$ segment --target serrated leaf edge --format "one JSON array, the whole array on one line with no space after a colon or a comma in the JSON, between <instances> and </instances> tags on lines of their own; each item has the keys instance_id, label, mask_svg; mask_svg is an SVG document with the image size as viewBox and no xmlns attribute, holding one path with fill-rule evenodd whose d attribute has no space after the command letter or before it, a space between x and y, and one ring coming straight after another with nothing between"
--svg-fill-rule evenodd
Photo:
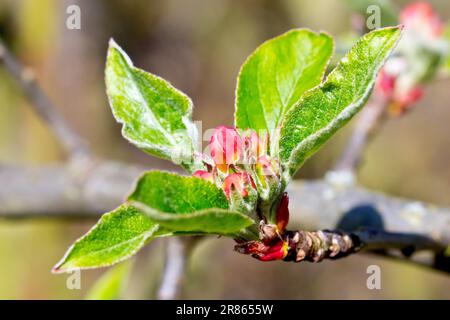
<instances>
[{"instance_id":1,"label":"serrated leaf edge","mask_svg":"<svg viewBox=\"0 0 450 320\"><path fill-rule=\"evenodd\" d=\"M76 245L82 241L99 227L99 224L103 218L113 214L117 208L116 209L104 214L96 224L92 227L82 236L75 241L67 250L64 255L57 264L53 267L51 272L55 274L71 272L76 270L80 270L95 269L101 267L107 267L111 266L128 259L139 251L156 232L159 228L159 225L155 224L155 226L148 231L143 234L143 238L139 245L136 249L131 251L129 254L125 255L121 258L112 263L107 263L101 264L97 266L77 267L62 268L67 261L66 260ZM140 236L137 236L133 238L116 245L112 246L113 247L134 240ZM107 248L95 251L95 252L99 252L109 249Z\"/></svg>"},{"instance_id":2,"label":"serrated leaf edge","mask_svg":"<svg viewBox=\"0 0 450 320\"><path fill-rule=\"evenodd\" d=\"M324 132L332 130L335 124L342 121L346 121L353 117L365 104L364 103L369 97L373 89L375 82L367 87L361 99L356 102L351 104L342 110L337 117L332 120L327 126L319 130L310 136L309 136L301 142L291 151L290 156L287 162L288 170L284 170L283 174L283 178L286 184L290 181L292 177L298 169L298 165L292 166L293 159L298 151L303 146L313 142L316 139ZM304 99L311 95L312 91L323 87L330 76L334 74L336 69L342 64L342 58L335 67L321 84L306 91L302 96L297 104L297 106L301 104ZM380 67L376 68L373 74L375 78L381 68L392 53L392 49L397 45L401 37L401 33L400 36L395 40L390 53L382 60ZM378 30L395 29L403 30L403 26L386 27ZM349 52L361 42L362 42L364 37L361 37L352 47ZM295 110L296 107L292 107L286 114L284 119L287 119L288 115ZM354 105L360 104L361 103L360 107L353 110L355 112L350 112ZM281 125L283 128L284 120Z\"/></svg>"}]
</instances>

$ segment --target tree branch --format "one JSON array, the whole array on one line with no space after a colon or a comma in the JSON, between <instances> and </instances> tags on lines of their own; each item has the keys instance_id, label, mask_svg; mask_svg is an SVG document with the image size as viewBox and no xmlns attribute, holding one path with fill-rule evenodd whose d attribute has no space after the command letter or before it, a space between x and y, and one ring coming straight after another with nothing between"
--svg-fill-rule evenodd
<instances>
[{"instance_id":1,"label":"tree branch","mask_svg":"<svg viewBox=\"0 0 450 320\"><path fill-rule=\"evenodd\" d=\"M41 118L45 121L63 146L70 157L75 158L89 156L89 149L82 140L70 127L59 113L54 105L40 87L36 81L34 72L29 68L24 67L11 53L0 39L0 65L4 65L6 69L15 79L29 101L31 105L36 111Z\"/></svg>"},{"instance_id":2,"label":"tree branch","mask_svg":"<svg viewBox=\"0 0 450 320\"><path fill-rule=\"evenodd\" d=\"M163 300L172 300L180 298L186 271L188 261L192 250L197 242L197 238L191 237L176 237L167 239L166 245L165 264L160 286L157 295L158 299Z\"/></svg>"},{"instance_id":3,"label":"tree branch","mask_svg":"<svg viewBox=\"0 0 450 320\"><path fill-rule=\"evenodd\" d=\"M0 166L0 181L9 181L0 185L0 218L12 219L25 218L88 218L97 219L101 213L109 211L121 203L125 195L130 192L137 177L144 171L143 167L128 165L117 162L96 160L82 166L66 165L56 165L44 167L10 167ZM388 196L381 193L369 191L362 187L354 185L343 187L324 180L315 180L311 181L292 181L289 187L291 219L290 227L305 230L315 230L335 228L351 232L361 227L398 233L411 234L427 237L443 246L450 246L450 209L442 208L416 201L412 201ZM442 270L449 267L450 263L444 267L436 265L436 255L430 252L416 253L408 258L398 250L394 250L390 255Z\"/></svg>"},{"instance_id":4,"label":"tree branch","mask_svg":"<svg viewBox=\"0 0 450 320\"><path fill-rule=\"evenodd\" d=\"M239 243L235 246L235 250L244 254L250 254L256 259L264 261L279 260L299 262L304 261L315 262L319 262L325 259L337 259L364 250L371 250L379 253L383 253L388 249L399 249L407 258L417 251L426 250L439 254L443 254L445 250L445 246L425 236L414 234L398 233L388 232L378 229L370 229L366 228L351 232L347 232L338 230L300 231L285 231L281 234L275 235L272 239L264 241L251 241Z\"/></svg>"},{"instance_id":5,"label":"tree branch","mask_svg":"<svg viewBox=\"0 0 450 320\"><path fill-rule=\"evenodd\" d=\"M382 245L386 245L386 250L374 252L376 253L403 260L450 273L450 257L445 256L442 250L450 246L450 209L438 207L418 201L412 201L388 196L382 193L369 191L357 185L347 185L343 187L325 180L312 181L296 181L291 184L289 189L290 197L291 227L313 230L336 228L348 232L360 231L361 228L382 232ZM420 245L416 241L424 241L428 245L432 242L439 245L431 250ZM408 242L418 250L424 248L422 252L416 252L406 245ZM366 250L379 249L371 244ZM393 238L385 232L394 233ZM401 233L405 238L398 239ZM396 242L405 246L393 245Z\"/></svg>"},{"instance_id":6,"label":"tree branch","mask_svg":"<svg viewBox=\"0 0 450 320\"><path fill-rule=\"evenodd\" d=\"M122 203L126 196L131 190L135 181L145 169L141 167L112 161L89 160L81 162L72 162L65 164L38 167L18 166L0 166L0 181L5 182L0 185L0 217L7 218L88 218L95 219L101 214L112 209Z\"/></svg>"},{"instance_id":7,"label":"tree branch","mask_svg":"<svg viewBox=\"0 0 450 320\"><path fill-rule=\"evenodd\" d=\"M333 259L337 259L362 250L375 250L400 249L407 257L419 250L427 250L438 253L442 253L446 247L427 237L415 234L395 233L372 229L363 229L358 231L350 232L323 230L314 232L302 231L288 232L287 236L287 240L290 250L284 260L298 262L302 261L319 262L326 258Z\"/></svg>"}]
</instances>

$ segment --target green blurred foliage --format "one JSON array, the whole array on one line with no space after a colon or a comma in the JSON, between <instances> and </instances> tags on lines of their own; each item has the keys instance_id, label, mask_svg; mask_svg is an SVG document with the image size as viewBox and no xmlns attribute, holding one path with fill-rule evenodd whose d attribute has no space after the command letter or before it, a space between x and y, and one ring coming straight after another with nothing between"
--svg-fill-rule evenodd
<instances>
[{"instance_id":1,"label":"green blurred foliage","mask_svg":"<svg viewBox=\"0 0 450 320\"><path fill-rule=\"evenodd\" d=\"M115 300L119 299L123 296L132 268L132 260L128 260L112 267L102 274L102 276L94 283L89 291L86 296L86 300Z\"/></svg>"}]
</instances>

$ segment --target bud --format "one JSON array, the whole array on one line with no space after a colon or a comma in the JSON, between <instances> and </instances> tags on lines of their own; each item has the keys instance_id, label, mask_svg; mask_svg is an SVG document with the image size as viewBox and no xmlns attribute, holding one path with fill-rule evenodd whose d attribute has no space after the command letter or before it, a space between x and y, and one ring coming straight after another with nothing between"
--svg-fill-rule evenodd
<instances>
[{"instance_id":1,"label":"bud","mask_svg":"<svg viewBox=\"0 0 450 320\"><path fill-rule=\"evenodd\" d=\"M262 242L258 241L250 241L236 245L235 250L243 254L250 254L255 258L262 261L266 261L281 260L287 256L289 249L288 243L278 238L272 243L267 245Z\"/></svg>"},{"instance_id":2,"label":"bud","mask_svg":"<svg viewBox=\"0 0 450 320\"><path fill-rule=\"evenodd\" d=\"M246 172L241 173L234 173L227 176L224 181L223 185L223 189L228 199L230 199L231 193L234 189L243 197L248 197L250 188L257 189L250 175Z\"/></svg>"},{"instance_id":3,"label":"bud","mask_svg":"<svg viewBox=\"0 0 450 320\"><path fill-rule=\"evenodd\" d=\"M395 76L390 74L386 71L385 70L381 70L377 79L377 89L387 97L392 97L395 88L396 78Z\"/></svg>"},{"instance_id":4,"label":"bud","mask_svg":"<svg viewBox=\"0 0 450 320\"><path fill-rule=\"evenodd\" d=\"M254 130L248 130L243 134L244 140L245 150L249 163L255 163L256 159L267 152L266 144L267 142L267 136L266 134L266 139L263 141Z\"/></svg>"},{"instance_id":5,"label":"bud","mask_svg":"<svg viewBox=\"0 0 450 320\"><path fill-rule=\"evenodd\" d=\"M408 71L410 68L405 60L400 58L390 58L378 76L376 90L384 95L390 102L390 113L396 115L400 114L406 110L413 104L422 98L423 94L423 88L416 83L420 80L414 78L414 76Z\"/></svg>"},{"instance_id":6,"label":"bud","mask_svg":"<svg viewBox=\"0 0 450 320\"><path fill-rule=\"evenodd\" d=\"M430 4L425 2L416 2L407 6L401 11L400 16L400 23L406 26L406 30L410 29L417 33L422 33L426 37L438 38L442 35L444 31L444 27L442 22L439 17L434 11Z\"/></svg>"},{"instance_id":7,"label":"bud","mask_svg":"<svg viewBox=\"0 0 450 320\"><path fill-rule=\"evenodd\" d=\"M203 179L210 182L214 183L214 178L213 176L210 172L202 170L198 170L193 173L193 176Z\"/></svg>"},{"instance_id":8,"label":"bud","mask_svg":"<svg viewBox=\"0 0 450 320\"><path fill-rule=\"evenodd\" d=\"M415 86L410 89L404 92L405 93L398 94L393 98L393 102L390 107L390 112L396 115L400 114L405 111L414 103L421 99L423 95L423 88L420 86Z\"/></svg>"},{"instance_id":9,"label":"bud","mask_svg":"<svg viewBox=\"0 0 450 320\"><path fill-rule=\"evenodd\" d=\"M289 203L289 199L287 193L285 192L282 196L282 197L278 206L276 214L276 220L277 228L280 233L283 233L285 230L289 221L289 211L288 207Z\"/></svg>"},{"instance_id":10,"label":"bud","mask_svg":"<svg viewBox=\"0 0 450 320\"><path fill-rule=\"evenodd\" d=\"M222 172L227 172L230 165L237 164L242 157L243 153L243 142L236 129L224 126L218 126L211 137L209 147L210 145L211 155L217 168Z\"/></svg>"},{"instance_id":11,"label":"bud","mask_svg":"<svg viewBox=\"0 0 450 320\"><path fill-rule=\"evenodd\" d=\"M257 176L263 187L264 188L268 187L267 186L268 179L272 179L275 178L278 182L279 169L278 162L270 157L265 155L260 157L259 157L255 167L256 173Z\"/></svg>"}]
</instances>

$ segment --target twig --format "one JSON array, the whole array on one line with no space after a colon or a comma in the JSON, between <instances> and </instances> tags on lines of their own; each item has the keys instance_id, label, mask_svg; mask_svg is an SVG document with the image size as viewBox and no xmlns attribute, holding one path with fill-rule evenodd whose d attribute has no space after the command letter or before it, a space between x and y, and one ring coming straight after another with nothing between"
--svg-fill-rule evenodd
<instances>
[{"instance_id":1,"label":"twig","mask_svg":"<svg viewBox=\"0 0 450 320\"><path fill-rule=\"evenodd\" d=\"M166 247L164 271L162 277L160 286L157 294L158 300L173 300L180 297L186 271L188 259L193 248L196 242L196 238L187 237L183 238L176 237L167 239Z\"/></svg>"},{"instance_id":2,"label":"twig","mask_svg":"<svg viewBox=\"0 0 450 320\"><path fill-rule=\"evenodd\" d=\"M139 166L110 161L93 160L87 162L82 166L70 163L39 167L25 166L0 166L0 204L0 217L17 219L26 218L54 218L58 219L77 218L84 218L97 219L99 215L112 209L122 203L126 195L130 193L135 181L145 169Z\"/></svg>"},{"instance_id":3,"label":"twig","mask_svg":"<svg viewBox=\"0 0 450 320\"><path fill-rule=\"evenodd\" d=\"M362 250L375 250L400 249L407 257L419 250L427 250L438 253L442 253L446 248L435 241L424 236L413 234L395 233L372 229L367 229L351 232L325 230L313 232L301 231L289 232L287 235L290 250L284 260L298 262L302 261L319 262L326 258L337 259Z\"/></svg>"},{"instance_id":4,"label":"twig","mask_svg":"<svg viewBox=\"0 0 450 320\"><path fill-rule=\"evenodd\" d=\"M69 165L57 165L45 167L0 167L0 181L9 181L0 185L0 218L8 219L29 218L38 219L50 217L60 219L86 218L97 219L101 213L106 212L119 205L131 190L137 177L141 174L144 168L111 161L97 161L76 171ZM401 199L370 191L358 186L341 187L324 180L305 181L292 181L287 190L290 196L290 211L296 214L291 214L290 227L305 230L316 230L334 228L352 231L360 227L365 227L399 233L424 235L445 246L450 245L450 209L442 208L416 201ZM407 260L434 268L434 255L416 254ZM404 260L404 255L398 255Z\"/></svg>"},{"instance_id":5,"label":"twig","mask_svg":"<svg viewBox=\"0 0 450 320\"><path fill-rule=\"evenodd\" d=\"M40 87L36 81L35 76L32 70L23 66L11 53L1 40L0 43L0 65L2 64L17 81L22 90L32 106L43 120L47 122L48 125L65 149L71 158L77 158L89 155L89 150L82 140L70 127L59 113L54 105Z\"/></svg>"},{"instance_id":6,"label":"twig","mask_svg":"<svg viewBox=\"0 0 450 320\"><path fill-rule=\"evenodd\" d=\"M369 101L358 117L350 139L349 139L342 155L337 162L333 170L336 171L343 171L354 172L360 163L361 156L375 131L383 120L387 104L387 99L383 96L374 92Z\"/></svg>"},{"instance_id":7,"label":"twig","mask_svg":"<svg viewBox=\"0 0 450 320\"><path fill-rule=\"evenodd\" d=\"M340 229L349 232L353 232L361 228L367 228L381 232L388 232L405 235L406 242L411 240L410 236L424 237L436 243L442 248L450 246L450 209L441 208L417 201L406 201L402 199L388 196L381 193L369 191L359 186L351 185L344 187L331 183L326 180L317 180L315 181L296 181L291 183L289 191L290 195L290 211L297 213L291 216L291 227L309 230L327 229L331 227ZM438 270L450 272L450 258L443 255L437 250L418 252L411 256L406 255L395 246L383 252L376 253L410 262Z\"/></svg>"},{"instance_id":8,"label":"twig","mask_svg":"<svg viewBox=\"0 0 450 320\"><path fill-rule=\"evenodd\" d=\"M398 249L406 256L410 256L417 251L424 250L432 251L437 254L443 254L446 247L427 237L415 234L395 233L380 230L366 228L351 232L338 230L300 231L286 231L273 237L270 241L251 241L237 244L235 248L238 252L251 255L255 258L264 261L281 259L287 261L302 262L300 261L319 262L325 259L337 259L364 250L370 250L379 252L387 250ZM445 271L450 272L450 268Z\"/></svg>"}]
</instances>

